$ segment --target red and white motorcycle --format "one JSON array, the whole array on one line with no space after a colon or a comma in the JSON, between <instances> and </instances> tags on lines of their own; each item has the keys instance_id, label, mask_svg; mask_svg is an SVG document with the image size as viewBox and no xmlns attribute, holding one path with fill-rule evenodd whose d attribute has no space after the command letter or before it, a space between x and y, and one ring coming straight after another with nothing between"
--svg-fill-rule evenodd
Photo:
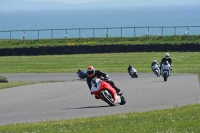
<instances>
[{"instance_id":1,"label":"red and white motorcycle","mask_svg":"<svg viewBox=\"0 0 200 133\"><path fill-rule=\"evenodd\" d=\"M94 94L95 96L109 104L111 106L115 106L119 104L120 105L124 105L126 102L125 98L123 98L125 97L121 95L123 94L117 94L115 90L110 84L103 80L99 78L95 78L97 77L93 78L91 82L92 86L91 89L91 94Z\"/></svg>"}]
</instances>

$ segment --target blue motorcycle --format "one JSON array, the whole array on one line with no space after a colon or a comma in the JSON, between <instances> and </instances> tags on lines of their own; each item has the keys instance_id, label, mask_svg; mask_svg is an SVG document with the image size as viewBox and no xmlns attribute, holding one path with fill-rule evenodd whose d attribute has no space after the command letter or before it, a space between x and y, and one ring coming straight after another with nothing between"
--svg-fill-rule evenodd
<instances>
[{"instance_id":1,"label":"blue motorcycle","mask_svg":"<svg viewBox=\"0 0 200 133\"><path fill-rule=\"evenodd\" d=\"M82 79L87 78L87 71L85 70L78 69L78 71L76 72L79 78Z\"/></svg>"}]
</instances>

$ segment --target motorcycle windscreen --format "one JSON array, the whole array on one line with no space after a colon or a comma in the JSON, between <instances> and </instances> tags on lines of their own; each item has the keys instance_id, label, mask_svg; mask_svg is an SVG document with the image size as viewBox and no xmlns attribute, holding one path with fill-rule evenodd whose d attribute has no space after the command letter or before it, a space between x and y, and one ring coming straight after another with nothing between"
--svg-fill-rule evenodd
<instances>
[{"instance_id":1,"label":"motorcycle windscreen","mask_svg":"<svg viewBox=\"0 0 200 133\"><path fill-rule=\"evenodd\" d=\"M153 68L154 69L158 69L158 65L157 64L153 65L152 69Z\"/></svg>"},{"instance_id":2,"label":"motorcycle windscreen","mask_svg":"<svg viewBox=\"0 0 200 133\"><path fill-rule=\"evenodd\" d=\"M100 89L101 81L101 80L97 78L93 78L95 79L92 79L91 83L92 87L91 88L91 92L98 91Z\"/></svg>"},{"instance_id":3,"label":"motorcycle windscreen","mask_svg":"<svg viewBox=\"0 0 200 133\"><path fill-rule=\"evenodd\" d=\"M166 70L166 69L169 70L170 66L171 65L162 65L162 68Z\"/></svg>"},{"instance_id":4,"label":"motorcycle windscreen","mask_svg":"<svg viewBox=\"0 0 200 133\"><path fill-rule=\"evenodd\" d=\"M137 71L135 69L131 69L130 72L131 73L135 73Z\"/></svg>"}]
</instances>

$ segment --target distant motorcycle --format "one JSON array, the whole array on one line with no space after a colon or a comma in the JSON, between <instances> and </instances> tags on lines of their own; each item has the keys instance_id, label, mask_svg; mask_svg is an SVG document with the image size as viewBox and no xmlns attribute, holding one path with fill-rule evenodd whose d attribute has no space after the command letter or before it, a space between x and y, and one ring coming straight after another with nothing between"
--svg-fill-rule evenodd
<instances>
[{"instance_id":1,"label":"distant motorcycle","mask_svg":"<svg viewBox=\"0 0 200 133\"><path fill-rule=\"evenodd\" d=\"M123 105L127 102L126 101L123 95L121 94L117 94L115 89L108 83L102 79L98 78L96 78L96 77L92 79L91 83L92 85L91 90L91 94L94 94L95 96L109 104L110 106Z\"/></svg>"},{"instance_id":2,"label":"distant motorcycle","mask_svg":"<svg viewBox=\"0 0 200 133\"><path fill-rule=\"evenodd\" d=\"M131 69L129 71L129 75L133 78L138 78L137 70L135 68L131 67Z\"/></svg>"},{"instance_id":3,"label":"distant motorcycle","mask_svg":"<svg viewBox=\"0 0 200 133\"><path fill-rule=\"evenodd\" d=\"M152 67L152 69L154 73L157 77L160 77L160 69L158 64L154 64Z\"/></svg>"},{"instance_id":4,"label":"distant motorcycle","mask_svg":"<svg viewBox=\"0 0 200 133\"><path fill-rule=\"evenodd\" d=\"M82 79L87 78L87 71L85 70L78 69L78 71L76 72L79 78Z\"/></svg>"},{"instance_id":5,"label":"distant motorcycle","mask_svg":"<svg viewBox=\"0 0 200 133\"><path fill-rule=\"evenodd\" d=\"M172 69L168 61L167 61L163 62L163 63L161 67L161 74L164 79L164 81L167 81L168 77L171 75L171 71Z\"/></svg>"}]
</instances>

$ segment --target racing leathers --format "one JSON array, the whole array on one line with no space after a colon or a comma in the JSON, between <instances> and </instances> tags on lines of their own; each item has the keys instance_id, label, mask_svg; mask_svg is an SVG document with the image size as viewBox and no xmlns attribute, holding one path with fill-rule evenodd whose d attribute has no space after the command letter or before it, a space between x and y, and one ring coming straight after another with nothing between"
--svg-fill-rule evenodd
<instances>
[{"instance_id":1,"label":"racing leathers","mask_svg":"<svg viewBox=\"0 0 200 133\"><path fill-rule=\"evenodd\" d=\"M129 74L130 75L131 75L130 70L134 67L131 65L129 65L127 69Z\"/></svg>"},{"instance_id":2,"label":"racing leathers","mask_svg":"<svg viewBox=\"0 0 200 133\"><path fill-rule=\"evenodd\" d=\"M164 61L168 61L171 67L171 71L172 69L172 59L170 58L162 58L160 65L160 69L161 71L162 64Z\"/></svg>"}]
</instances>

